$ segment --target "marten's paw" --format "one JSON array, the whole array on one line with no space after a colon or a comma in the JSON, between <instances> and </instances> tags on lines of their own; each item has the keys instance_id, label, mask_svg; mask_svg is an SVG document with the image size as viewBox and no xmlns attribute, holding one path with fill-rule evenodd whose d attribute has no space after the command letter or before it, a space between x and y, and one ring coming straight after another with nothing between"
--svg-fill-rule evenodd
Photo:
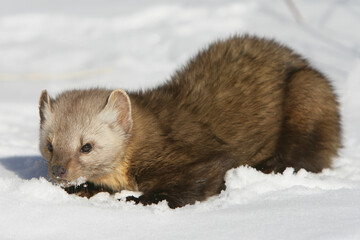
<instances>
[{"instance_id":1,"label":"marten's paw","mask_svg":"<svg viewBox=\"0 0 360 240\"><path fill-rule=\"evenodd\" d=\"M90 198L100 192L107 192L111 194L115 193L114 192L110 190L103 187L97 186L94 185L94 184L87 182L86 183L74 186L65 187L64 189L67 193L76 195L82 197Z\"/></svg>"},{"instance_id":2,"label":"marten's paw","mask_svg":"<svg viewBox=\"0 0 360 240\"><path fill-rule=\"evenodd\" d=\"M165 194L161 193L155 193L151 194L146 194L142 195L139 197L130 196L126 197L126 201L131 201L136 203L134 204L138 204L140 203L144 205L144 206L154 204L156 204L164 200L166 200L168 204L169 207L173 209L175 208L184 206L186 204L183 204L175 199Z\"/></svg>"}]
</instances>

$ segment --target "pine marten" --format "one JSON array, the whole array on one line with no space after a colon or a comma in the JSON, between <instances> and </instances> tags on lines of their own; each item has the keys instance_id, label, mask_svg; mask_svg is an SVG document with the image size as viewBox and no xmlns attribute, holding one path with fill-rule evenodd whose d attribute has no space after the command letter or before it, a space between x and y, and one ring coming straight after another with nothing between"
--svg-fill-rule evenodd
<instances>
[{"instance_id":1,"label":"pine marten","mask_svg":"<svg viewBox=\"0 0 360 240\"><path fill-rule=\"evenodd\" d=\"M248 165L266 173L283 171L289 166L297 171L302 168L315 173L331 166L332 160L341 145L341 132L338 102L330 84L324 75L310 66L308 62L290 49L271 40L245 35L216 41L200 52L163 84L153 89L134 92L126 92L120 89L112 90L103 89L73 90L63 92L53 100L44 89L40 98L40 152L48 162L49 176L59 183L69 184L81 178L87 182L88 188L67 187L67 191L90 196L98 191L118 192L124 189L143 192L140 197L127 197L132 201L146 205L166 200L171 209L204 200L225 189L224 176L227 170L243 165Z\"/></svg>"}]
</instances>

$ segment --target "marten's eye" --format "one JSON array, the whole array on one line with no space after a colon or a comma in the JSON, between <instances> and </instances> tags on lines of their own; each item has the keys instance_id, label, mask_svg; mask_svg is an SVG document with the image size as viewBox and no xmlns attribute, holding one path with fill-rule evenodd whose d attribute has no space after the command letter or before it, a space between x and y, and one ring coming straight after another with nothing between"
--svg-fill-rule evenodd
<instances>
[{"instance_id":1,"label":"marten's eye","mask_svg":"<svg viewBox=\"0 0 360 240\"><path fill-rule=\"evenodd\" d=\"M87 143L81 147L80 151L83 153L87 153L91 152L92 148L92 145L89 143Z\"/></svg>"},{"instance_id":2,"label":"marten's eye","mask_svg":"<svg viewBox=\"0 0 360 240\"><path fill-rule=\"evenodd\" d=\"M53 150L53 147L51 143L49 142L48 141L47 147L50 153L51 152L52 154Z\"/></svg>"}]
</instances>

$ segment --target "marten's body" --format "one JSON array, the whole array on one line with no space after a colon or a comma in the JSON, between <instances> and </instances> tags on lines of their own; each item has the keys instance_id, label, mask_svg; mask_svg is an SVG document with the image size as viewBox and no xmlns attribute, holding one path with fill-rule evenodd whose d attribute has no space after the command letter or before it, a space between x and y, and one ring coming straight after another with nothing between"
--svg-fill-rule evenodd
<instances>
[{"instance_id":1,"label":"marten's body","mask_svg":"<svg viewBox=\"0 0 360 240\"><path fill-rule=\"evenodd\" d=\"M303 59L287 48L268 40L245 36L216 42L207 49L201 52L167 82L155 89L140 92L126 93L121 90L109 90L99 89L67 91L61 94L53 101L44 90L40 100L41 129L40 134L40 150L49 163L49 174L60 182L70 182L82 177L95 186L100 186L114 192L126 189L144 192L142 196L130 199L147 205L166 199L171 207L177 207L203 200L224 190L224 176L227 170L242 165L249 165L265 172L282 172L286 167L301 168L314 172L330 167L332 157L336 156L340 143L340 130L338 105L329 83L323 75L314 69Z\"/></svg>"}]
</instances>

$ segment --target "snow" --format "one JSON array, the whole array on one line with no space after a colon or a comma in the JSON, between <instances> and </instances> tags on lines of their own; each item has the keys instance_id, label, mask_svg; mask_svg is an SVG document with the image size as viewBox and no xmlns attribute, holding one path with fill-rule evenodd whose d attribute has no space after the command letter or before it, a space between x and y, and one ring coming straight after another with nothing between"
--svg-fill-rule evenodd
<instances>
[{"instance_id":1,"label":"snow","mask_svg":"<svg viewBox=\"0 0 360 240\"><path fill-rule=\"evenodd\" d=\"M284 1L249 0L199 1L106 1L84 0L73 1L13 0L0 2L0 213L0 239L207 239L360 239L360 102L360 30L360 2L355 0L340 1L336 0L322 1L316 0L293 1L302 15L302 22L298 23ZM129 192L112 196L102 193L89 200L70 195L47 180L47 167L38 150L38 99L42 89L47 89L52 96L66 89L98 86L115 88L120 87L130 90L152 87L164 81L190 57L213 40L245 32L276 39L298 51L331 79L341 102L344 147L334 161L333 168L316 175L302 170L295 174L289 168L282 174L271 174L267 175L245 166L229 171L226 176L227 190L205 202L173 210L169 209L165 203L149 206L143 206L116 200L125 197Z\"/></svg>"}]
</instances>

